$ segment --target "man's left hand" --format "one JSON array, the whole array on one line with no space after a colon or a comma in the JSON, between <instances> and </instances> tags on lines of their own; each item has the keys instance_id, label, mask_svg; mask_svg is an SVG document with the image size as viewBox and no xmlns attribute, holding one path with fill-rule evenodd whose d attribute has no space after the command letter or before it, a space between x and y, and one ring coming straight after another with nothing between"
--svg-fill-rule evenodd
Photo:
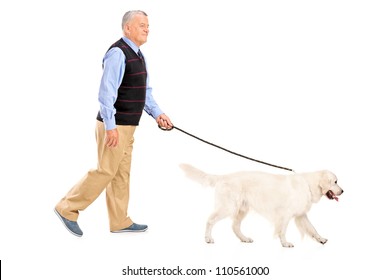
<instances>
[{"instance_id":1,"label":"man's left hand","mask_svg":"<svg viewBox=\"0 0 390 280\"><path fill-rule=\"evenodd\" d=\"M168 116L164 115L166 114L162 114L158 116L156 120L159 126L165 129L170 129L174 126L173 125L171 121Z\"/></svg>"}]
</instances>

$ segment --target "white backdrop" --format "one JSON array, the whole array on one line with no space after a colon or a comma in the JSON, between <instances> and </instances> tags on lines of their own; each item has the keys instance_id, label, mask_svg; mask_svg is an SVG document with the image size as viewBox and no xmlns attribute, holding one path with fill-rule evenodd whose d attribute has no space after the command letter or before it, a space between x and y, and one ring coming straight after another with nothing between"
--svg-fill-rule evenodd
<instances>
[{"instance_id":1,"label":"white backdrop","mask_svg":"<svg viewBox=\"0 0 390 280\"><path fill-rule=\"evenodd\" d=\"M388 179L389 138L387 129L389 117L388 102L390 65L389 6L385 1L253 1L177 1L25 1L0 4L1 47L1 135L0 258L2 262L2 276L7 279L125 279L123 268L199 268L207 270L208 276L181 276L190 279L215 279L217 267L270 267L269 279L285 279L290 276L302 279L321 279L355 277L383 279L390 276L383 255L389 252L388 205L389 184ZM204 226L213 206L213 190L201 187L185 178L177 165L185 161L213 174L248 169L254 169L277 173L285 172L239 158L202 143L177 131L165 132L158 129L154 120L145 114L136 133L129 212L134 221L150 225L147 233L117 235L109 233L104 193L80 216L79 223L84 232L83 238L76 238L67 232L53 212L54 205L96 162L94 130L102 58L109 45L121 36L120 24L123 13L131 9L143 9L149 14L150 32L149 41L141 48L148 60L155 98L177 126L207 140L248 156L301 171L328 169L336 174L345 192L338 203L324 198L312 208L309 216L321 235L330 240L323 246L307 238L302 239L292 222L287 233L288 239L296 245L294 249L284 249L272 235L272 228L263 218L253 213L243 222L243 231L256 241L251 244L242 244L232 233L229 219L221 222L214 229L215 245L204 243ZM148 276L139 276L132 279L154 279ZM255 279L260 276L246 276Z\"/></svg>"}]
</instances>

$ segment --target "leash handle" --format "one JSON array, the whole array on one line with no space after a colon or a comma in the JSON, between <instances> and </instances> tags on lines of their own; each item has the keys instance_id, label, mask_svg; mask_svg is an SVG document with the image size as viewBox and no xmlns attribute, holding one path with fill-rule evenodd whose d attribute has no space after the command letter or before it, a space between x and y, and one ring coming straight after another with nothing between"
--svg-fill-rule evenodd
<instances>
[{"instance_id":1,"label":"leash handle","mask_svg":"<svg viewBox=\"0 0 390 280\"><path fill-rule=\"evenodd\" d=\"M281 166L276 165L262 161L251 158L238 153L234 152L222 147L212 143L200 138L181 129L177 127L173 126L170 128L160 127L162 126L158 125L159 128L164 131L170 131L174 129L174 128L180 131L185 134L186 134L200 141L215 147L223 150L230 153L244 158L249 160L257 162L262 164L281 169L293 172L295 173L295 171L293 169Z\"/></svg>"},{"instance_id":2,"label":"leash handle","mask_svg":"<svg viewBox=\"0 0 390 280\"><path fill-rule=\"evenodd\" d=\"M159 125L158 126L159 128L164 131L170 131L174 129L174 126L173 126L170 128L166 128Z\"/></svg>"}]
</instances>

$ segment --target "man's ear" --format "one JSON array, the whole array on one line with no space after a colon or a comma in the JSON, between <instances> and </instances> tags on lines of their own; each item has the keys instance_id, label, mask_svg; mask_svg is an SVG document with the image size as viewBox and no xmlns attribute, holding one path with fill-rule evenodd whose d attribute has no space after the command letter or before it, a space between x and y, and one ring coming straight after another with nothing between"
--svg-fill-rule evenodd
<instances>
[{"instance_id":1,"label":"man's ear","mask_svg":"<svg viewBox=\"0 0 390 280\"><path fill-rule=\"evenodd\" d=\"M128 23L127 22L124 26L123 30L124 34L128 35L129 33L130 35L130 24Z\"/></svg>"}]
</instances>

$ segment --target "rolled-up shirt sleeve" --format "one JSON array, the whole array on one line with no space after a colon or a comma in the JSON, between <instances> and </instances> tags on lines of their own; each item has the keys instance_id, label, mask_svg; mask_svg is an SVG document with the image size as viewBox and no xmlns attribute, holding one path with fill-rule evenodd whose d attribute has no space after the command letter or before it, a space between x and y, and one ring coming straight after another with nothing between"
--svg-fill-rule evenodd
<instances>
[{"instance_id":1,"label":"rolled-up shirt sleeve","mask_svg":"<svg viewBox=\"0 0 390 280\"><path fill-rule=\"evenodd\" d=\"M125 56L122 50L116 47L109 50L105 55L103 59L103 73L99 89L98 99L100 106L100 114L103 119L106 130L111 130L116 128L115 115L116 111L114 105L116 101L118 93L118 89L122 81L124 73L125 67Z\"/></svg>"}]
</instances>

